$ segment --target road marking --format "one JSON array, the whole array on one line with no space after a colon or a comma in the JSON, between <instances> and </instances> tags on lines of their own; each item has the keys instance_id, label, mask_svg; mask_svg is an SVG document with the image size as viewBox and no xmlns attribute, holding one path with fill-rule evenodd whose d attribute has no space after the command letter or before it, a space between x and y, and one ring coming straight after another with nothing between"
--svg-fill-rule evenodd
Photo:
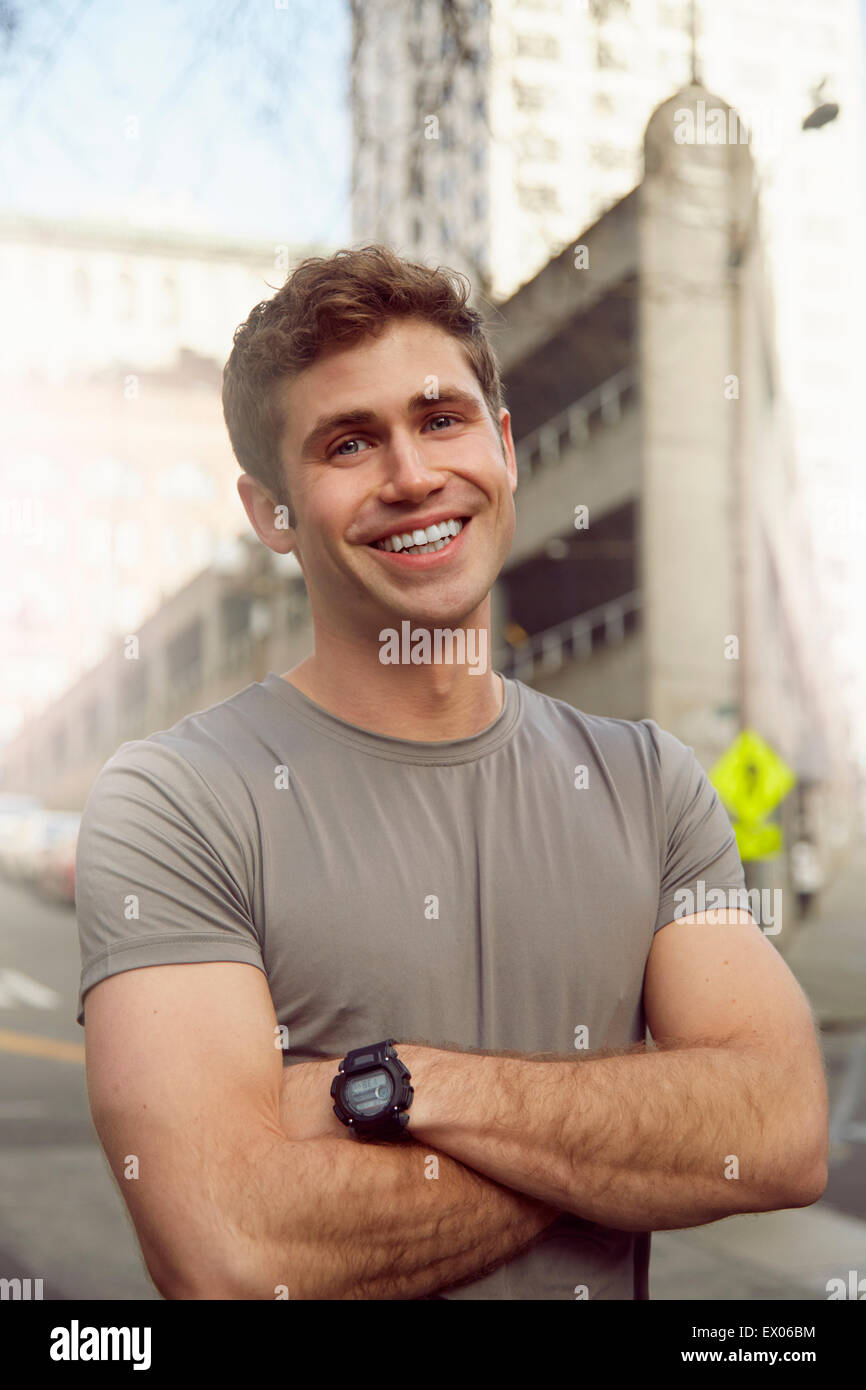
<instances>
[{"instance_id":1,"label":"road marking","mask_svg":"<svg viewBox=\"0 0 866 1390\"><path fill-rule=\"evenodd\" d=\"M51 1009L59 1007L63 997L56 991L40 983L28 975L13 969L2 969L0 973L0 1009L14 1008L18 1004L40 1009Z\"/></svg>"},{"instance_id":2,"label":"road marking","mask_svg":"<svg viewBox=\"0 0 866 1390\"><path fill-rule=\"evenodd\" d=\"M35 1035L22 1034L0 1029L0 1051L64 1061L76 1062L83 1064L85 1060L85 1050L82 1045Z\"/></svg>"}]
</instances>

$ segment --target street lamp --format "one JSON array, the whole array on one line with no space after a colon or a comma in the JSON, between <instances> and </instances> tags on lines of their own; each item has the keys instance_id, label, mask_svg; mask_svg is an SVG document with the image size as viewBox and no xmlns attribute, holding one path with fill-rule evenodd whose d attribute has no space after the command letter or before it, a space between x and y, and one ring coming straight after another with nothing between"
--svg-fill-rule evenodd
<instances>
[{"instance_id":1,"label":"street lamp","mask_svg":"<svg viewBox=\"0 0 866 1390\"><path fill-rule=\"evenodd\" d=\"M817 129L829 123L839 115L839 105L834 102L827 102L822 100L823 92L827 79L823 78L811 92L812 99L818 104L802 122L802 129Z\"/></svg>"}]
</instances>

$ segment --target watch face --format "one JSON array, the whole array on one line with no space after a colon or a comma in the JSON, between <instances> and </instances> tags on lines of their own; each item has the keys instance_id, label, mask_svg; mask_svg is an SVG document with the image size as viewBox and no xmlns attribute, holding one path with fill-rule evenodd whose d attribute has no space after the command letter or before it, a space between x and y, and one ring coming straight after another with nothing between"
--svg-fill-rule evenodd
<instances>
[{"instance_id":1,"label":"watch face","mask_svg":"<svg viewBox=\"0 0 866 1390\"><path fill-rule=\"evenodd\" d=\"M394 1090L392 1078L386 1070L381 1068L349 1080L345 1086L344 1097L346 1105L353 1113L366 1118L378 1115L386 1109L393 1096Z\"/></svg>"}]
</instances>

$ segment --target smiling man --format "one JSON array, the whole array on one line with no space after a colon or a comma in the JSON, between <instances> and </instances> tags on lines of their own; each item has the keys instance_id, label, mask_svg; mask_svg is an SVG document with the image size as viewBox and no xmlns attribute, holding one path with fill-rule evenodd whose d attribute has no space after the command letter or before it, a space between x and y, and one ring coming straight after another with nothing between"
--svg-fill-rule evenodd
<instances>
[{"instance_id":1,"label":"smiling man","mask_svg":"<svg viewBox=\"0 0 866 1390\"><path fill-rule=\"evenodd\" d=\"M467 658L490 647L490 592L514 538L515 451L493 351L460 279L373 247L306 261L237 331L222 394L246 515L265 546L297 555L310 597L315 649L295 667L118 751L98 776L85 810L78 848L77 902L82 951L81 999L92 1113L157 1287L169 1299L639 1299L648 1297L649 1232L816 1201L826 1185L828 1097L811 1010L779 954L744 910L677 917L678 893L745 888L731 824L692 751L656 723L591 716ZM382 658L391 632L410 633L396 660Z\"/></svg>"},{"instance_id":2,"label":"smiling man","mask_svg":"<svg viewBox=\"0 0 866 1390\"><path fill-rule=\"evenodd\" d=\"M330 347L295 380L275 392L274 410L285 422L279 445L285 488L298 521L292 532L279 528L285 517L265 483L247 471L237 486L259 538L276 551L294 550L307 582L315 634L315 652L285 677L296 688L349 722L405 739L443 740L470 735L488 726L503 707L503 680L491 671L478 681L469 665L382 663L382 631L407 621L412 629L460 628L470 634L490 634L490 591L510 549L515 523L512 495L518 483L509 416L503 407L495 415L460 341L441 326L408 316L375 324L377 336L350 347ZM229 429L235 419L230 404L242 392L229 375L226 389ZM495 402L501 393L497 381L487 389Z\"/></svg>"}]
</instances>

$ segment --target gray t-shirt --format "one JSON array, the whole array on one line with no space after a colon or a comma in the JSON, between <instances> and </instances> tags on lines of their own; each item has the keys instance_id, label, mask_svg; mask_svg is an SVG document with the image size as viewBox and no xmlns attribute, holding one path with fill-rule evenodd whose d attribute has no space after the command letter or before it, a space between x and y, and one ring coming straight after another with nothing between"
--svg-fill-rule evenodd
<instances>
[{"instance_id":1,"label":"gray t-shirt","mask_svg":"<svg viewBox=\"0 0 866 1390\"><path fill-rule=\"evenodd\" d=\"M84 1023L84 995L94 984L115 973L158 964L221 961L251 962L267 975L278 1023L288 1028L288 1062L323 1059L386 1037L426 1040L431 1045L572 1056L646 1040L642 983L654 932L675 918L677 889L745 888L732 824L692 750L649 718L635 722L591 715L508 678L503 709L490 726L469 738L422 743L371 732L331 714L273 672L228 699L183 718L173 728L121 745L96 778L83 814L77 854L76 901L82 960L78 1023ZM443 1295L455 1299L574 1299L583 1285L592 1299L646 1298L650 1237L563 1215L535 1244L489 1275Z\"/></svg>"}]
</instances>

